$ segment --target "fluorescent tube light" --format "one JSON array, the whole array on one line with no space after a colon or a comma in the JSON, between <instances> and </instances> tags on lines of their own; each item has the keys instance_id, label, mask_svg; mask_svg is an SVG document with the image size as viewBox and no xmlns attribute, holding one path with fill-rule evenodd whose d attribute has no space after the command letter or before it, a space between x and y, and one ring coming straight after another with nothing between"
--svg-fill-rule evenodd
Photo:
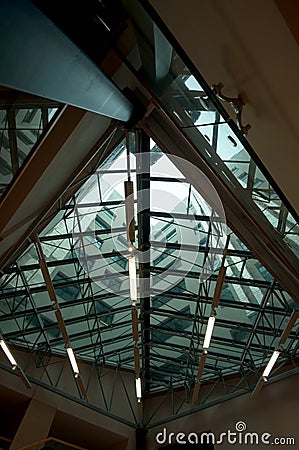
<instances>
[{"instance_id":1,"label":"fluorescent tube light","mask_svg":"<svg viewBox=\"0 0 299 450\"><path fill-rule=\"evenodd\" d=\"M135 256L131 256L130 258L129 256L129 273L130 291L130 295L133 306L136 305L137 297L137 288L136 269L136 260Z\"/></svg>"},{"instance_id":2,"label":"fluorescent tube light","mask_svg":"<svg viewBox=\"0 0 299 450\"><path fill-rule=\"evenodd\" d=\"M107 30L108 31L110 32L111 30L104 20L98 15L96 15L96 17L98 20L99 21L102 23Z\"/></svg>"},{"instance_id":3,"label":"fluorescent tube light","mask_svg":"<svg viewBox=\"0 0 299 450\"><path fill-rule=\"evenodd\" d=\"M205 352L209 347L211 338L215 322L215 316L210 316L208 322L206 332L204 340L203 348Z\"/></svg>"},{"instance_id":4,"label":"fluorescent tube light","mask_svg":"<svg viewBox=\"0 0 299 450\"><path fill-rule=\"evenodd\" d=\"M280 351L276 350L275 350L272 355L262 375L262 376L264 379L266 381L272 369L280 354Z\"/></svg>"},{"instance_id":5,"label":"fluorescent tube light","mask_svg":"<svg viewBox=\"0 0 299 450\"><path fill-rule=\"evenodd\" d=\"M75 357L73 350L71 347L67 347L67 351L70 362L74 373L76 379L79 375L79 370Z\"/></svg>"},{"instance_id":6,"label":"fluorescent tube light","mask_svg":"<svg viewBox=\"0 0 299 450\"><path fill-rule=\"evenodd\" d=\"M141 378L139 377L135 379L136 387L136 395L139 403L141 401L142 395L141 382Z\"/></svg>"},{"instance_id":7,"label":"fluorescent tube light","mask_svg":"<svg viewBox=\"0 0 299 450\"><path fill-rule=\"evenodd\" d=\"M0 346L1 346L3 350L10 362L12 366L12 368L14 371L17 367L17 363L13 356L8 347L3 339L0 339Z\"/></svg>"}]
</instances>

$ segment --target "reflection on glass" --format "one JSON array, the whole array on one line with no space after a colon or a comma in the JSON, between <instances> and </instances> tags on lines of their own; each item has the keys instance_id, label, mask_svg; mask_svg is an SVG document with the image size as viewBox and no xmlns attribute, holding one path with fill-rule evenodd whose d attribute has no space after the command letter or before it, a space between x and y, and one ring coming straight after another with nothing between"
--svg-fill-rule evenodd
<instances>
[{"instance_id":1,"label":"reflection on glass","mask_svg":"<svg viewBox=\"0 0 299 450\"><path fill-rule=\"evenodd\" d=\"M129 295L128 246L126 229L124 181L129 177L124 142L121 142L103 165L99 167L76 195L46 227L40 237L64 320L76 355L84 360L134 370L134 358L132 336L131 303ZM219 223L214 219L215 211L210 207L202 191L189 183L179 167L152 142L153 153L149 180L152 191L157 190L160 195L151 195L150 212L150 245L148 265L145 272L150 276L149 311L149 336L150 366L148 375L151 388L161 388L161 383L183 386L186 378L196 376L206 323L209 316L222 254L216 252L218 243L213 236ZM211 379L217 376L235 373L246 367L256 370L262 362L265 354L276 342L272 339L281 332L286 318L296 303L277 285L265 267L255 259L244 243L231 230L225 229L231 236L226 263L227 271L204 378ZM54 353L63 354L64 347L51 302L41 275L35 250L31 245L20 259L19 265L3 276L0 297L0 306L3 319L1 329L10 336L12 342L35 350L48 345ZM240 155L241 150L228 147L223 156L232 160L223 164L227 171L230 166L238 179L244 178L244 189L248 190L250 161ZM287 214L285 222L280 219L280 227L290 241L296 228L292 217ZM138 197L135 191L136 249L140 242L140 228L138 224ZM214 269L205 283L200 283L200 276L206 263ZM136 154L132 151L130 155L130 167L136 167ZM261 189L256 180L262 178L257 170L254 189ZM161 191L167 199L166 203L161 201ZM132 178L136 187L136 173L131 173ZM208 254L211 247L215 249L215 254ZM20 269L25 276L20 278Z\"/></svg>"},{"instance_id":2,"label":"reflection on glass","mask_svg":"<svg viewBox=\"0 0 299 450\"><path fill-rule=\"evenodd\" d=\"M233 130L211 100L211 92L205 89L190 71L147 13L136 6L141 14L136 14L135 8L130 8L127 32L131 34L131 52L126 45L126 40L119 39L118 45L124 59L128 59L145 82L156 95L164 107L181 129L195 145L204 158L209 162L222 178L235 192L241 202L255 203L273 227L277 230L288 245L295 253L299 254L298 230L288 235L284 232L287 226L287 210L277 194L255 163L237 135Z\"/></svg>"},{"instance_id":3,"label":"reflection on glass","mask_svg":"<svg viewBox=\"0 0 299 450\"><path fill-rule=\"evenodd\" d=\"M0 109L0 197L4 193L8 185L24 162L39 138L42 132L49 122L58 108L39 107L29 109L25 107L17 108L12 105L8 108L4 109Z\"/></svg>"}]
</instances>

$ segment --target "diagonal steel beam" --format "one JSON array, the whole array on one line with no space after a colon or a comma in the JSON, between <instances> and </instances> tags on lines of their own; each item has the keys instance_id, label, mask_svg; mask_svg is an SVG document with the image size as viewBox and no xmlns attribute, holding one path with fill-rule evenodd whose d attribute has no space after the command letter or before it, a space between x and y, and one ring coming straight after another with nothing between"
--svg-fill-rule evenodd
<instances>
[{"instance_id":1,"label":"diagonal steel beam","mask_svg":"<svg viewBox=\"0 0 299 450\"><path fill-rule=\"evenodd\" d=\"M136 177L137 183L137 193L138 211L137 215L138 227L139 270L140 290L140 312L142 327L142 344L143 368L145 376L145 380L148 380L146 375L150 370L150 347L147 345L150 340L150 262L148 256L150 249L150 160L149 156L150 152L150 139L144 131L137 131L136 136L137 145L136 152L136 163L137 173ZM149 385L147 381L145 383L145 391L149 390Z\"/></svg>"},{"instance_id":2,"label":"diagonal steel beam","mask_svg":"<svg viewBox=\"0 0 299 450\"><path fill-rule=\"evenodd\" d=\"M15 111L12 107L7 109L8 132L10 148L12 172L14 176L17 172L19 168L19 163L18 150L16 132L16 122Z\"/></svg>"},{"instance_id":3,"label":"diagonal steel beam","mask_svg":"<svg viewBox=\"0 0 299 450\"><path fill-rule=\"evenodd\" d=\"M104 117L70 107L65 107L56 116L47 130L37 143L25 165L21 167L18 175L0 202L0 267L5 270L11 265L17 257L29 244L28 238L33 232L40 231L71 197L74 193L83 183L85 179L101 161L122 140L123 132L116 129L116 125ZM89 132L83 143L81 138L82 130L87 127ZM68 157L72 148L72 158ZM43 186L47 186L46 191Z\"/></svg>"},{"instance_id":4,"label":"diagonal steel beam","mask_svg":"<svg viewBox=\"0 0 299 450\"><path fill-rule=\"evenodd\" d=\"M164 106L160 105L160 109L153 109L143 122L142 127L160 147L172 155L185 158L201 170L210 179L217 191L225 208L227 220L230 226L245 243L252 252L274 276L285 289L297 302L299 301L298 260L252 200L247 192L240 188L227 183L222 179L220 174L200 155L197 147L185 133L176 125L167 112L163 111ZM196 189L197 180L192 178L191 182Z\"/></svg>"},{"instance_id":5,"label":"diagonal steel beam","mask_svg":"<svg viewBox=\"0 0 299 450\"><path fill-rule=\"evenodd\" d=\"M38 235L36 235L35 240L35 244L37 252L39 259L40 268L51 300L54 304L54 310L58 325L63 339L65 343L67 350L70 345L70 340L65 324L64 320L59 307L59 304L51 278L47 265L43 251L42 246L39 240ZM75 374L76 383L81 394L83 398L86 398L86 391L80 376L79 373Z\"/></svg>"},{"instance_id":6,"label":"diagonal steel beam","mask_svg":"<svg viewBox=\"0 0 299 450\"><path fill-rule=\"evenodd\" d=\"M32 376L28 376L28 381L34 385L39 386L57 394L58 395L88 408L116 421L124 424L132 428L136 428L138 426L133 422L129 421L126 417L121 417L118 413L113 413L97 406L94 404L88 402L85 397L81 398L76 397L71 393L68 392L68 390L55 386L52 384L47 384L46 382ZM0 368L10 373L13 373L11 369L7 365L0 362Z\"/></svg>"},{"instance_id":7,"label":"diagonal steel beam","mask_svg":"<svg viewBox=\"0 0 299 450\"><path fill-rule=\"evenodd\" d=\"M29 0L2 0L0 7L0 25L3 37L0 44L2 58L0 72L0 84L20 90L45 97L124 121L129 121L133 110L133 105L125 96L82 51Z\"/></svg>"}]
</instances>

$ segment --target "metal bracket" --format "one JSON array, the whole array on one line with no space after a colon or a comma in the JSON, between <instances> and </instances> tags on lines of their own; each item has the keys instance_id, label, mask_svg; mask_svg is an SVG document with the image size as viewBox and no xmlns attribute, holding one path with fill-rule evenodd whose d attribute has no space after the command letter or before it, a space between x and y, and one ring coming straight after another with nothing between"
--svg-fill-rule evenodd
<instances>
[{"instance_id":1,"label":"metal bracket","mask_svg":"<svg viewBox=\"0 0 299 450\"><path fill-rule=\"evenodd\" d=\"M218 83L213 85L213 91L219 99L230 104L236 114L236 118L237 124L242 132L243 132L243 134L247 135L249 130L251 129L251 124L243 125L241 117L244 105L245 105L245 101L244 97L240 94L236 97L229 97L224 95L221 91L224 86L222 83Z\"/></svg>"}]
</instances>

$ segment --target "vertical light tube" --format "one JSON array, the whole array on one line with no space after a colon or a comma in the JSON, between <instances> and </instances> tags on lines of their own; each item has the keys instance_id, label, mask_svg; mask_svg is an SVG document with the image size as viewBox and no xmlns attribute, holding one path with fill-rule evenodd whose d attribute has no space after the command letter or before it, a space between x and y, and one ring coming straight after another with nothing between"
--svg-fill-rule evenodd
<instances>
[{"instance_id":1,"label":"vertical light tube","mask_svg":"<svg viewBox=\"0 0 299 450\"><path fill-rule=\"evenodd\" d=\"M141 378L139 377L138 376L135 380L136 386L136 395L138 402L141 402L142 394L141 382Z\"/></svg>"},{"instance_id":2,"label":"vertical light tube","mask_svg":"<svg viewBox=\"0 0 299 450\"><path fill-rule=\"evenodd\" d=\"M136 260L135 256L130 256L129 259L129 273L130 293L130 298L131 296L132 305L134 306L136 305L137 297L137 285L136 266Z\"/></svg>"},{"instance_id":3,"label":"vertical light tube","mask_svg":"<svg viewBox=\"0 0 299 450\"><path fill-rule=\"evenodd\" d=\"M7 345L3 339L0 339L0 345L2 348L5 354L10 362L12 366L12 368L14 371L17 367L17 363L15 359L12 354Z\"/></svg>"},{"instance_id":4,"label":"vertical light tube","mask_svg":"<svg viewBox=\"0 0 299 450\"><path fill-rule=\"evenodd\" d=\"M76 379L79 375L79 370L75 357L73 350L71 347L67 347L67 351L68 355L72 368L75 377Z\"/></svg>"},{"instance_id":5,"label":"vertical light tube","mask_svg":"<svg viewBox=\"0 0 299 450\"><path fill-rule=\"evenodd\" d=\"M268 377L280 354L280 351L276 350L275 350L272 355L262 375L262 376L266 382Z\"/></svg>"},{"instance_id":6,"label":"vertical light tube","mask_svg":"<svg viewBox=\"0 0 299 450\"><path fill-rule=\"evenodd\" d=\"M211 338L215 322L215 318L214 316L210 316L208 322L206 332L204 340L203 348L205 353L206 353L208 348L209 348Z\"/></svg>"}]
</instances>

